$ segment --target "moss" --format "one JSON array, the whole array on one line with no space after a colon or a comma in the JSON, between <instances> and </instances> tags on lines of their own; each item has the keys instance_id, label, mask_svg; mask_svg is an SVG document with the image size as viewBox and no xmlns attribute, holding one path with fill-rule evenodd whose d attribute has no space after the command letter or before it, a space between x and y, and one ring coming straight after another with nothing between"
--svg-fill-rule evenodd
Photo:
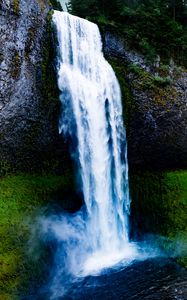
<instances>
[{"instance_id":1,"label":"moss","mask_svg":"<svg viewBox=\"0 0 187 300\"><path fill-rule=\"evenodd\" d=\"M0 163L0 177L10 173L11 171L12 173L12 167L10 162L9 161L1 160Z\"/></svg>"},{"instance_id":2,"label":"moss","mask_svg":"<svg viewBox=\"0 0 187 300\"><path fill-rule=\"evenodd\" d=\"M19 0L13 0L12 4L13 10L15 14L19 15Z\"/></svg>"},{"instance_id":3,"label":"moss","mask_svg":"<svg viewBox=\"0 0 187 300\"><path fill-rule=\"evenodd\" d=\"M158 107L162 107L166 110L170 110L170 108L174 105L178 106L179 104L180 106L180 102L177 102L177 99L179 99L179 96L177 91L174 86L170 86L163 89L164 88L155 87L152 93L153 104Z\"/></svg>"},{"instance_id":4,"label":"moss","mask_svg":"<svg viewBox=\"0 0 187 300\"><path fill-rule=\"evenodd\" d=\"M150 90L158 88L165 88L171 84L172 82L171 78L169 77L168 73L164 76L162 72L159 73L159 75L155 75L155 76L150 73L137 65L132 63L128 63L127 66L128 72L133 74L135 77L135 78L139 79L138 84L136 87L138 88L138 87L142 90ZM157 70L158 71L161 69ZM162 73L162 77L161 75Z\"/></svg>"},{"instance_id":5,"label":"moss","mask_svg":"<svg viewBox=\"0 0 187 300\"><path fill-rule=\"evenodd\" d=\"M187 268L187 255L179 258L178 257L178 262L186 268ZM187 239L186 240L187 242Z\"/></svg>"},{"instance_id":6,"label":"moss","mask_svg":"<svg viewBox=\"0 0 187 300\"><path fill-rule=\"evenodd\" d=\"M0 234L1 238L0 249L0 281L1 299L20 299L19 294L19 289L26 290L30 281L31 285L45 277L42 273L46 264L46 252L41 252L37 259L27 255L29 248L28 242L31 232L30 222L33 226L39 210L48 204L52 194L59 189L66 190L72 188L72 181L69 175L63 176L53 176L51 175L45 176L26 175L9 176L2 178L0 182Z\"/></svg>"},{"instance_id":7,"label":"moss","mask_svg":"<svg viewBox=\"0 0 187 300\"><path fill-rule=\"evenodd\" d=\"M19 76L21 69L21 59L18 51L16 49L14 55L14 56L12 60L12 62L11 75L13 79L17 79Z\"/></svg>"},{"instance_id":8,"label":"moss","mask_svg":"<svg viewBox=\"0 0 187 300\"><path fill-rule=\"evenodd\" d=\"M25 58L28 59L29 59L29 55L31 51L31 47L33 42L34 42L37 32L37 28L33 26L33 27L28 28L28 35L27 40L25 46Z\"/></svg>"},{"instance_id":9,"label":"moss","mask_svg":"<svg viewBox=\"0 0 187 300\"><path fill-rule=\"evenodd\" d=\"M165 248L171 250L177 254L178 251L181 261L185 262L186 261L185 257L187 252L187 213L186 215L187 207L187 171L172 171L168 172L145 172L134 174L130 174L130 183L132 200L132 227L141 235L154 233L165 237L163 244Z\"/></svg>"}]
</instances>

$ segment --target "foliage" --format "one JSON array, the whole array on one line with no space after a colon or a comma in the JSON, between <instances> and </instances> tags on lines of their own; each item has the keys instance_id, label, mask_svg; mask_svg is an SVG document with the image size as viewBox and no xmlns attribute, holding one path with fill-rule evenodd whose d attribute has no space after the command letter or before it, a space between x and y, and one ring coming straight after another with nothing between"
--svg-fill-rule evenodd
<instances>
[{"instance_id":1,"label":"foliage","mask_svg":"<svg viewBox=\"0 0 187 300\"><path fill-rule=\"evenodd\" d=\"M136 0L132 1L122 0L112 0L108 1L104 0L71 0L71 9L73 13L82 17L86 17L94 21L99 23L101 16L105 21L105 25L107 20L109 24L113 23L128 42L130 46L140 51L147 56L147 59L152 61L156 56L158 54L165 59L172 57L180 64L187 64L186 53L187 49L187 1L179 0L174 1L170 0L155 0Z\"/></svg>"},{"instance_id":2,"label":"foliage","mask_svg":"<svg viewBox=\"0 0 187 300\"><path fill-rule=\"evenodd\" d=\"M169 78L168 76L166 77L155 76L154 79L155 86L156 85L162 87L164 87L170 84L171 82L170 76Z\"/></svg>"},{"instance_id":3,"label":"foliage","mask_svg":"<svg viewBox=\"0 0 187 300\"><path fill-rule=\"evenodd\" d=\"M51 0L49 1L50 5L54 8L53 9L57 10L62 11L62 7L59 1L57 0Z\"/></svg>"},{"instance_id":4,"label":"foliage","mask_svg":"<svg viewBox=\"0 0 187 300\"><path fill-rule=\"evenodd\" d=\"M26 254L30 251L28 241L31 234L31 223L33 228L36 221L36 218L42 207L48 205L52 194L59 189L67 190L72 184L71 178L66 173L66 177L60 176L54 176L50 175L46 176L25 175L9 176L2 178L0 182L0 235L1 239L0 246L0 281L1 299L20 299L19 294L20 286L22 290L27 289L30 280L30 285L38 284L44 276L43 272L46 264L46 252L40 253L38 251L38 260Z\"/></svg>"}]
</instances>

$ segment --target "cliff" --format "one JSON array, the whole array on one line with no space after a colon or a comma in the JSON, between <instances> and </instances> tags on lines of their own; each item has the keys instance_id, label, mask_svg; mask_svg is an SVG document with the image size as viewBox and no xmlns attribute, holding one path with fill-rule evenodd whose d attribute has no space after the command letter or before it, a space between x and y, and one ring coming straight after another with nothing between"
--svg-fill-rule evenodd
<instances>
[{"instance_id":1,"label":"cliff","mask_svg":"<svg viewBox=\"0 0 187 300\"><path fill-rule=\"evenodd\" d=\"M47 0L38 1L34 0L28 2L22 1L0 1L1 25L2 29L0 38L2 42L0 53L0 120L1 174L14 170L23 171L35 171L39 168L45 170L47 169L56 173L62 172L69 164L67 146L58 133L58 118L60 111L54 66L54 57L50 5ZM122 88L125 120L127 128L129 165L131 169L174 169L187 167L187 145L186 141L187 131L187 73L185 69L177 67L172 61L170 65L166 65L158 59L154 64L147 63L143 56L129 49L125 42L124 38L106 26L102 28L104 49L105 55L114 68Z\"/></svg>"},{"instance_id":2,"label":"cliff","mask_svg":"<svg viewBox=\"0 0 187 300\"><path fill-rule=\"evenodd\" d=\"M62 139L60 139L58 132L58 119L59 111L58 92L54 68L54 62L53 47L51 29L51 4L46 0L36 0L28 1L9 0L0 2L1 28L0 38L1 42L0 57L0 123L1 173L3 174L10 171L33 171L50 169L50 171L59 172L59 164L63 170L63 164L61 158L66 162L64 147L66 148Z\"/></svg>"},{"instance_id":3,"label":"cliff","mask_svg":"<svg viewBox=\"0 0 187 300\"><path fill-rule=\"evenodd\" d=\"M125 120L127 128L128 140L128 151L130 167L133 169L161 170L181 168L185 169L187 166L187 73L184 68L176 66L171 59L170 65L165 65L161 62L159 56L154 63L148 63L143 56L129 49L125 43L123 38L112 32L106 29L103 33L104 49L105 54L113 66L122 88Z\"/></svg>"}]
</instances>

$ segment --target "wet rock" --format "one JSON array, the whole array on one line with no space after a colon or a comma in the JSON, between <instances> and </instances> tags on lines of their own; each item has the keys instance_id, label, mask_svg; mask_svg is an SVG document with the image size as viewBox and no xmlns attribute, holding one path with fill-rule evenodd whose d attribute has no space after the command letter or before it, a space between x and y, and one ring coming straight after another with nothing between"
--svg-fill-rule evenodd
<instances>
[{"instance_id":1,"label":"wet rock","mask_svg":"<svg viewBox=\"0 0 187 300\"><path fill-rule=\"evenodd\" d=\"M112 64L120 81L123 91L124 82L129 91L131 97L126 93L123 98L124 105L127 116L128 151L130 167L134 169L150 169L187 168L187 72L181 68L178 67L172 62L167 66L160 64L159 60L152 64L147 63L143 56L133 51L129 50L122 37L118 37L116 34L105 31L103 35L104 47L104 51L106 56Z\"/></svg>"},{"instance_id":2,"label":"wet rock","mask_svg":"<svg viewBox=\"0 0 187 300\"><path fill-rule=\"evenodd\" d=\"M5 172L10 169L21 170L34 170L43 166L58 169L59 156L64 158L64 143L60 138L58 132L58 120L59 108L58 93L53 62L52 38L50 24L51 19L50 6L47 0L33 0L29 1L17 0L2 0L0 3L0 23L1 29L0 38L1 42L0 57L0 143L1 153L0 151L1 172Z\"/></svg>"}]
</instances>

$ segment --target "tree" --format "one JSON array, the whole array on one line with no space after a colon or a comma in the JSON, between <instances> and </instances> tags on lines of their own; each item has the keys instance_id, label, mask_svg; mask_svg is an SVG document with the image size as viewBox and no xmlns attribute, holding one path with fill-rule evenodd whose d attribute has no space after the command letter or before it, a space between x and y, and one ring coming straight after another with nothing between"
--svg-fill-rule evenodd
<instances>
[{"instance_id":1,"label":"tree","mask_svg":"<svg viewBox=\"0 0 187 300\"><path fill-rule=\"evenodd\" d=\"M115 25L124 37L131 47L136 48L149 58L153 57L158 54L165 59L169 60L171 56L177 59L180 64L182 61L187 64L187 59L185 54L187 50L187 0L72 0L72 11L73 13L82 17L88 17L95 22L102 22Z\"/></svg>"},{"instance_id":2,"label":"tree","mask_svg":"<svg viewBox=\"0 0 187 300\"><path fill-rule=\"evenodd\" d=\"M99 15L99 11L98 0L71 0L71 9L73 14L79 15L79 16L84 18L88 16L95 16Z\"/></svg>"}]
</instances>

